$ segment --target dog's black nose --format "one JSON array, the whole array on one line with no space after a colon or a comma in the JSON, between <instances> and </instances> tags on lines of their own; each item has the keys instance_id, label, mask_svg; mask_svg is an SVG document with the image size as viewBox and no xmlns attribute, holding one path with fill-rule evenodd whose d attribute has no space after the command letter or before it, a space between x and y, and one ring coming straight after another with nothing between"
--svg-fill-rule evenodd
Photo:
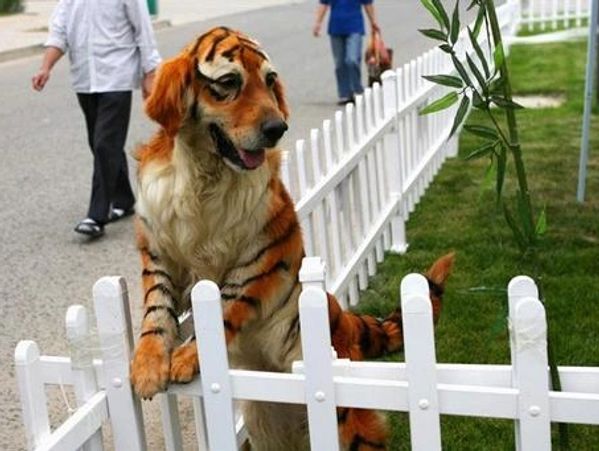
<instances>
[{"instance_id":1,"label":"dog's black nose","mask_svg":"<svg viewBox=\"0 0 599 451\"><path fill-rule=\"evenodd\" d=\"M270 119L263 122L261 126L261 131L265 138L269 141L270 145L275 145L276 143L283 135L288 128L287 124L283 121L279 119Z\"/></svg>"}]
</instances>

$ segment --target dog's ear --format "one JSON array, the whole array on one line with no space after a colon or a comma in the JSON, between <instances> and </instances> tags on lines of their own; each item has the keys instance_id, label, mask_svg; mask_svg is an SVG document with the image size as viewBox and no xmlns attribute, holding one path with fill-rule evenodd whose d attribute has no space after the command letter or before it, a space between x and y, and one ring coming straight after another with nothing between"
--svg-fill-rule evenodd
<instances>
[{"instance_id":1,"label":"dog's ear","mask_svg":"<svg viewBox=\"0 0 599 451\"><path fill-rule=\"evenodd\" d=\"M190 85L193 74L193 64L191 58L184 54L163 62L159 69L150 95L145 103L145 111L149 117L160 124L165 130L168 135L172 137L176 135L186 112L186 103L185 94Z\"/></svg>"},{"instance_id":2,"label":"dog's ear","mask_svg":"<svg viewBox=\"0 0 599 451\"><path fill-rule=\"evenodd\" d=\"M278 107L281 112L286 120L288 119L289 115L289 111L286 99L283 85L279 78L277 78L273 87L274 94L277 100Z\"/></svg>"}]
</instances>

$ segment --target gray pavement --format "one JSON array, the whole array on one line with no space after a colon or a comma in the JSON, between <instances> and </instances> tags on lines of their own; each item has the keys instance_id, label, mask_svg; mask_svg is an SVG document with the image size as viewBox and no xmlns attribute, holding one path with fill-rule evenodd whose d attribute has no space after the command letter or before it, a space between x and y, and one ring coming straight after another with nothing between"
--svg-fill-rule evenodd
<instances>
[{"instance_id":1,"label":"gray pavement","mask_svg":"<svg viewBox=\"0 0 599 451\"><path fill-rule=\"evenodd\" d=\"M93 283L103 275L123 275L129 283L135 326L139 323L139 263L135 248L131 220L109 225L105 238L92 242L82 239L71 230L85 213L88 200L92 165L91 154L87 148L83 118L69 85L67 61L63 61L57 66L45 91L40 94L30 89L30 79L41 60L35 57L0 64L0 150L2 157L0 168L0 276L0 315L2 326L0 333L0 450L22 450L25 442L14 375L13 354L16 343L21 339L37 340L43 354L66 355L67 349L64 331L64 316L69 305L79 303L91 308L91 291ZM313 38L311 32L315 2L303 2L251 11L165 29L156 34L163 57L172 56L189 41L209 27L222 24L242 30L258 39L269 53L286 85L292 113L289 131L281 146L291 150L296 139L309 136L309 130L334 115L336 98L332 58L327 37ZM395 52L395 66L407 62L431 46L431 42L421 37L416 29L432 25L418 0L378 0L376 6L385 39ZM136 93L127 148L131 152L138 143L145 141L156 127L142 113L140 97ZM53 421L64 417L64 401L53 391L51 409ZM148 430L158 428L155 402L144 405ZM151 436L150 449L163 449L159 433ZM182 418L191 425L190 413L186 409ZM135 162L130 160L131 173L135 172Z\"/></svg>"}]
</instances>

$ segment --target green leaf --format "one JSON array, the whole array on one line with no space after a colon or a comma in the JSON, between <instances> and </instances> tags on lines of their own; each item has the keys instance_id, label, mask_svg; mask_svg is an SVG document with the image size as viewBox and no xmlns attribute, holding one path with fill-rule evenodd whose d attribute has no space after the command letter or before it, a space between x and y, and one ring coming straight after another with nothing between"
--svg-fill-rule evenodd
<instances>
[{"instance_id":1,"label":"green leaf","mask_svg":"<svg viewBox=\"0 0 599 451\"><path fill-rule=\"evenodd\" d=\"M467 85L472 87L473 86L469 76L467 72L461 62L453 55L451 57L454 66L459 74Z\"/></svg>"},{"instance_id":2,"label":"green leaf","mask_svg":"<svg viewBox=\"0 0 599 451\"><path fill-rule=\"evenodd\" d=\"M441 17L443 24L448 32L450 29L450 25L449 18L444 7L443 6L440 0L432 0L433 4L439 13Z\"/></svg>"},{"instance_id":3,"label":"green leaf","mask_svg":"<svg viewBox=\"0 0 599 451\"><path fill-rule=\"evenodd\" d=\"M467 131L477 136L488 139L498 140L499 136L496 130L492 128L486 126L480 125L465 125L464 128Z\"/></svg>"},{"instance_id":4,"label":"green leaf","mask_svg":"<svg viewBox=\"0 0 599 451\"><path fill-rule=\"evenodd\" d=\"M507 161L506 151L503 145L500 145L498 154L497 155L497 168L496 191L498 201L501 197L502 191L504 183Z\"/></svg>"},{"instance_id":5,"label":"green leaf","mask_svg":"<svg viewBox=\"0 0 599 451\"><path fill-rule=\"evenodd\" d=\"M418 113L421 115L427 114L439 111L448 108L458 101L458 97L457 92L453 91L444 96L428 105Z\"/></svg>"},{"instance_id":6,"label":"green leaf","mask_svg":"<svg viewBox=\"0 0 599 451\"><path fill-rule=\"evenodd\" d=\"M451 45L447 44L443 44L439 46L440 49L446 53L451 54L453 53L453 48Z\"/></svg>"},{"instance_id":7,"label":"green leaf","mask_svg":"<svg viewBox=\"0 0 599 451\"><path fill-rule=\"evenodd\" d=\"M490 85L490 92L493 94L503 94L504 78L500 76L500 77L492 81Z\"/></svg>"},{"instance_id":8,"label":"green leaf","mask_svg":"<svg viewBox=\"0 0 599 451\"><path fill-rule=\"evenodd\" d=\"M455 44L459 35L460 30L459 9L459 0L456 0L456 2L452 18L451 29L451 40L452 44Z\"/></svg>"},{"instance_id":9,"label":"green leaf","mask_svg":"<svg viewBox=\"0 0 599 451\"><path fill-rule=\"evenodd\" d=\"M498 142L494 141L495 142L488 142L477 148L467 155L464 159L468 161L484 157L485 156L494 153L494 149Z\"/></svg>"},{"instance_id":10,"label":"green leaf","mask_svg":"<svg viewBox=\"0 0 599 451\"><path fill-rule=\"evenodd\" d=\"M468 32L470 40L477 55L482 64L486 79L490 78L490 73L487 61L475 35L473 33L469 27Z\"/></svg>"},{"instance_id":11,"label":"green leaf","mask_svg":"<svg viewBox=\"0 0 599 451\"><path fill-rule=\"evenodd\" d=\"M481 184L481 195L483 191L488 191L492 189L493 182L496 178L496 166L494 163L493 159L491 159L490 163L485 172L485 175Z\"/></svg>"},{"instance_id":12,"label":"green leaf","mask_svg":"<svg viewBox=\"0 0 599 451\"><path fill-rule=\"evenodd\" d=\"M480 71L474 62L467 53L466 55L467 63L475 77L480 87L485 95L489 94L488 93L488 87L485 79L482 75Z\"/></svg>"},{"instance_id":13,"label":"green leaf","mask_svg":"<svg viewBox=\"0 0 599 451\"><path fill-rule=\"evenodd\" d=\"M544 207L539 216L537 220L536 226L535 229L535 235L539 237L544 235L546 233L547 227L546 212L545 207Z\"/></svg>"},{"instance_id":14,"label":"green leaf","mask_svg":"<svg viewBox=\"0 0 599 451\"><path fill-rule=\"evenodd\" d=\"M475 108L486 111L488 109L488 105L478 93L477 91L473 91L472 93L473 97L472 99L473 105Z\"/></svg>"},{"instance_id":15,"label":"green leaf","mask_svg":"<svg viewBox=\"0 0 599 451\"><path fill-rule=\"evenodd\" d=\"M484 3L480 5L479 9L475 23L473 30L473 36L478 37L481 28L485 17L486 11L486 7Z\"/></svg>"},{"instance_id":16,"label":"green leaf","mask_svg":"<svg viewBox=\"0 0 599 451\"><path fill-rule=\"evenodd\" d=\"M494 55L494 61L495 67L497 70L503 65L505 58L502 45L497 45L499 46L496 46L493 53Z\"/></svg>"},{"instance_id":17,"label":"green leaf","mask_svg":"<svg viewBox=\"0 0 599 451\"><path fill-rule=\"evenodd\" d=\"M521 191L518 191L517 196L517 203L518 213L524 234L525 238L527 238L527 242L531 243L535 241L535 232L534 234L532 219L529 214L525 199Z\"/></svg>"},{"instance_id":18,"label":"green leaf","mask_svg":"<svg viewBox=\"0 0 599 451\"><path fill-rule=\"evenodd\" d=\"M503 204L503 209L505 218L508 225L512 231L514 237L519 247L522 252L526 251L527 245L526 241L522 233L515 222L507 206L508 205Z\"/></svg>"},{"instance_id":19,"label":"green leaf","mask_svg":"<svg viewBox=\"0 0 599 451\"><path fill-rule=\"evenodd\" d=\"M470 100L465 94L460 104L457 111L449 137L451 137L459 127L463 121L468 111L470 103Z\"/></svg>"},{"instance_id":20,"label":"green leaf","mask_svg":"<svg viewBox=\"0 0 599 451\"><path fill-rule=\"evenodd\" d=\"M426 9L430 12L437 21L442 28L444 25L441 15L435 6L432 0L421 0L421 2Z\"/></svg>"},{"instance_id":21,"label":"green leaf","mask_svg":"<svg viewBox=\"0 0 599 451\"><path fill-rule=\"evenodd\" d=\"M509 100L505 98L497 96L492 96L491 98L492 102L496 104L499 107L505 109L522 109L525 108L521 105L511 100Z\"/></svg>"},{"instance_id":22,"label":"green leaf","mask_svg":"<svg viewBox=\"0 0 599 451\"><path fill-rule=\"evenodd\" d=\"M462 88L463 84L462 80L458 77L449 75L424 75L423 78L432 82L440 85L458 88Z\"/></svg>"},{"instance_id":23,"label":"green leaf","mask_svg":"<svg viewBox=\"0 0 599 451\"><path fill-rule=\"evenodd\" d=\"M447 41L447 35L442 31L434 29L419 29L418 31L424 35L430 38L437 40L443 41Z\"/></svg>"}]
</instances>

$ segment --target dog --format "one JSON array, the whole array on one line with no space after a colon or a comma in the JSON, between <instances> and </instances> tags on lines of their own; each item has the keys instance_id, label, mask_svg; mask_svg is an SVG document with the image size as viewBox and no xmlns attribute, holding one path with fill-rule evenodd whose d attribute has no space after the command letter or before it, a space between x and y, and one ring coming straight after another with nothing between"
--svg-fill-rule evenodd
<instances>
[{"instance_id":1,"label":"dog","mask_svg":"<svg viewBox=\"0 0 599 451\"><path fill-rule=\"evenodd\" d=\"M301 359L298 301L301 287L297 276L304 253L302 235L292 200L279 177L280 153L274 148L287 129L288 111L283 85L267 54L256 41L237 31L220 26L203 34L159 68L152 93L144 105L148 116L160 125L158 132L138 152L138 192L136 233L143 269L144 313L140 336L131 366L131 380L137 395L147 399L166 389L169 382L187 383L199 372L200 361L194 341L179 345L177 316L190 307L190 290L199 279L212 279L221 289L226 339L231 367L265 371L290 372L293 361ZM397 311L384 320L343 311L332 294L328 296L331 336L338 356L356 360L375 357L398 349L402 344L401 317ZM271 403L245 402L243 412L252 447L258 450L309 449L305 407ZM386 429L379 413L367 410L339 408L339 430L341 445L347 449L384 449ZM432 300L440 306L442 288L454 258L451 254L439 260L429 272Z\"/></svg>"}]
</instances>

